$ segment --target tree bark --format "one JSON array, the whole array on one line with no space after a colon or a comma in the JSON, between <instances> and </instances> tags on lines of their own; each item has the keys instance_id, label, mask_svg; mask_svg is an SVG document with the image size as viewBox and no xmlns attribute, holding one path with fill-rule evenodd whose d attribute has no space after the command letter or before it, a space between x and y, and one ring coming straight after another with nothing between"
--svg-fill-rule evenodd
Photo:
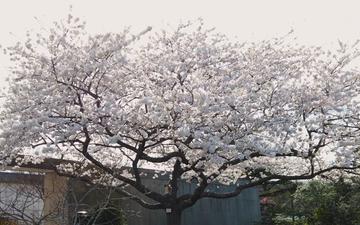
<instances>
[{"instance_id":1,"label":"tree bark","mask_svg":"<svg viewBox=\"0 0 360 225\"><path fill-rule=\"evenodd\" d=\"M181 217L182 211L180 210L176 210L172 209L170 213L166 213L167 223L167 225L181 225Z\"/></svg>"}]
</instances>

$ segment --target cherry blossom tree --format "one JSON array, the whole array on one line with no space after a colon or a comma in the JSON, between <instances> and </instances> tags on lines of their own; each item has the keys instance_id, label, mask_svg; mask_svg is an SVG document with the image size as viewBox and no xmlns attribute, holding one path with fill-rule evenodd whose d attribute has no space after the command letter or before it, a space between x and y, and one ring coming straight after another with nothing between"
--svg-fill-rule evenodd
<instances>
[{"instance_id":1,"label":"cherry blossom tree","mask_svg":"<svg viewBox=\"0 0 360 225\"><path fill-rule=\"evenodd\" d=\"M118 186L122 193L149 209L172 209L168 216L168 225L180 224L181 212L203 198L228 198L238 195L243 190L268 182L280 182L288 180L309 179L326 172L339 169L348 170L356 169L359 128L359 85L358 72L348 65L358 54L354 47L341 43L338 52L328 52L316 47L308 47L292 44L290 36L254 43L241 43L230 40L225 36L207 28L199 21L180 25L172 29L155 32L149 28L134 36L127 28L121 33L112 33L93 35L86 33L84 23L70 15L67 21L58 23L45 34L32 35L23 43L4 49L14 62L9 89L2 112L1 133L1 153L3 165L15 161L20 165L28 162L39 163L48 157L76 161L76 167L68 163L57 167L58 172L64 175L83 177L94 183L101 177L108 177L111 185ZM169 175L169 186L166 193L153 190L143 183L143 169L151 169ZM197 185L194 191L183 195L178 195L178 182L181 178ZM235 183L233 191L224 193L210 191L209 186L215 183ZM139 195L128 192L129 188L136 190Z\"/></svg>"}]
</instances>

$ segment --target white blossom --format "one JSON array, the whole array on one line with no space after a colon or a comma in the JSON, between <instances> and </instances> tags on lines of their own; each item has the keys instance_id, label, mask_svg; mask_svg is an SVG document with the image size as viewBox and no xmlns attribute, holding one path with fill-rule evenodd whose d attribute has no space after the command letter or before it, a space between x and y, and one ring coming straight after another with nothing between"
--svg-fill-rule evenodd
<instances>
[{"instance_id":1,"label":"white blossom","mask_svg":"<svg viewBox=\"0 0 360 225\"><path fill-rule=\"evenodd\" d=\"M119 34L89 35L84 31L84 23L69 16L67 23L58 23L47 33L5 49L14 61L7 99L2 111L1 130L1 153L7 161L33 148L35 158L43 160L43 154L92 163L87 153L107 167L118 169L131 166L136 157L140 157L138 165L144 168L155 168L163 172L171 171L175 162L180 160L183 168L196 168L181 175L185 179L199 178L199 171L217 176L209 177L208 182L218 181L228 182L249 176L248 168L259 169L278 174L302 174L310 168L320 169L331 165L353 165L357 158L356 150L360 147L357 138L359 134L359 87L358 71L349 69L346 64L359 53L343 45L340 52L329 54L318 48L290 45L285 38L253 43L240 43L229 41L224 35L218 34L212 29L206 29L202 23L182 24L173 31L155 32L149 28L139 34L131 34L128 28ZM328 165L317 163L331 153L335 159ZM134 179L134 173L126 170L120 175ZM220 169L225 163L240 160L224 169ZM163 161L163 157L176 152L175 156Z\"/></svg>"}]
</instances>

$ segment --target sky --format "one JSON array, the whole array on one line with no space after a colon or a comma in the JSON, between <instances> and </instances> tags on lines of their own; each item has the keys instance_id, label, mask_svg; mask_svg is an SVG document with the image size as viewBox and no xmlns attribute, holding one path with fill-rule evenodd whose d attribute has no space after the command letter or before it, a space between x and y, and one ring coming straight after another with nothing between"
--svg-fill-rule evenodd
<instances>
[{"instance_id":1,"label":"sky","mask_svg":"<svg viewBox=\"0 0 360 225\"><path fill-rule=\"evenodd\" d=\"M214 27L219 31L231 37L235 37L241 41L256 41L285 35L293 29L298 42L302 44L323 46L325 48L333 48L339 40L352 43L360 37L360 15L358 11L360 4L353 0L257 0L223 0L219 1L211 0L106 0L99 1L87 0L2 0L0 10L0 45L8 46L24 39L26 31L37 32L51 25L53 21L57 21L67 16L71 5L73 14L86 21L89 32L98 33L122 31L125 26L131 26L133 31L139 31L151 26L155 28L164 28L174 26L181 21L193 20L202 17L207 26ZM8 57L0 54L0 87L5 85L5 77L9 75L8 68L10 64Z\"/></svg>"}]
</instances>

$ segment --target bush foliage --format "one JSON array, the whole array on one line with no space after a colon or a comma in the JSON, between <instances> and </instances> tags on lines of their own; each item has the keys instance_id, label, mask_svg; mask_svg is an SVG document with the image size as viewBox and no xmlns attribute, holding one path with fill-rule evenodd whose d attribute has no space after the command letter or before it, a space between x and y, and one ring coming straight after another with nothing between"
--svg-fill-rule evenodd
<instances>
[{"instance_id":1,"label":"bush foliage","mask_svg":"<svg viewBox=\"0 0 360 225\"><path fill-rule=\"evenodd\" d=\"M266 205L263 206L263 218L261 224L265 225L350 225L356 225L360 224L360 181L358 178L354 178L350 181L344 181L344 179L340 179L336 182L320 181L313 181L299 185L294 193L287 192L275 197L271 197L271 201L268 201Z\"/></svg>"}]
</instances>

